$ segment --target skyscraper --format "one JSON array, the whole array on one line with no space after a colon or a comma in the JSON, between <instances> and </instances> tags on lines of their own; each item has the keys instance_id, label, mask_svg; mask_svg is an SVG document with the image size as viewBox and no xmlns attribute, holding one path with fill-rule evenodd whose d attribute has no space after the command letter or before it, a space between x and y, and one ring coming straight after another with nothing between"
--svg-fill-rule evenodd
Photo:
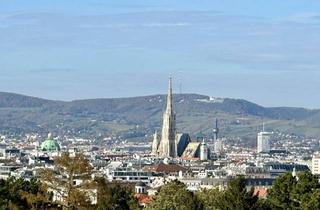
<instances>
[{"instance_id":1,"label":"skyscraper","mask_svg":"<svg viewBox=\"0 0 320 210\"><path fill-rule=\"evenodd\" d=\"M264 123L263 126L263 131L258 133L257 138L257 152L259 153L263 152L267 153L270 152L270 137L272 133L268 132L265 132L264 129Z\"/></svg>"},{"instance_id":2,"label":"skyscraper","mask_svg":"<svg viewBox=\"0 0 320 210\"><path fill-rule=\"evenodd\" d=\"M170 76L169 81L169 85L167 99L167 106L165 111L163 115L163 124L162 128L161 139L159 147L159 155L163 157L175 157L176 155L176 146L175 142L176 132L176 116L173 110L172 86L172 79Z\"/></svg>"}]
</instances>

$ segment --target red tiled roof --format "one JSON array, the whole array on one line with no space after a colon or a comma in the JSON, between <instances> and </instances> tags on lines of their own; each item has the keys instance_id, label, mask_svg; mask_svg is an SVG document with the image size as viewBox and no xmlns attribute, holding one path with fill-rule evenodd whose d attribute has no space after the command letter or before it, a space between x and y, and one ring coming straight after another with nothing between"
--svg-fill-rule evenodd
<instances>
[{"instance_id":1,"label":"red tiled roof","mask_svg":"<svg viewBox=\"0 0 320 210\"><path fill-rule=\"evenodd\" d=\"M135 198L138 200L139 204L149 204L153 202L154 200L154 196L149 196L145 194L135 194Z\"/></svg>"},{"instance_id":2,"label":"red tiled roof","mask_svg":"<svg viewBox=\"0 0 320 210\"><path fill-rule=\"evenodd\" d=\"M258 195L259 198L266 197L267 193L267 189L265 188L255 188L254 191L254 195Z\"/></svg>"},{"instance_id":3,"label":"red tiled roof","mask_svg":"<svg viewBox=\"0 0 320 210\"><path fill-rule=\"evenodd\" d=\"M188 169L180 165L176 164L168 164L160 163L150 168L150 171L158 172L169 173L180 172L178 171L186 172Z\"/></svg>"}]
</instances>

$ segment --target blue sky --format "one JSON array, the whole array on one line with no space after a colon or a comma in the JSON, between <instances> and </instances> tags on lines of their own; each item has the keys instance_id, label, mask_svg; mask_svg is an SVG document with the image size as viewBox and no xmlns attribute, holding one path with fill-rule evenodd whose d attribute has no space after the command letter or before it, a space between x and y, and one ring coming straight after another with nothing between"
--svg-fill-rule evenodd
<instances>
[{"instance_id":1,"label":"blue sky","mask_svg":"<svg viewBox=\"0 0 320 210\"><path fill-rule=\"evenodd\" d=\"M182 92L197 93L220 97L243 98L267 106L300 106L320 109L320 58L320 1L282 0L219 0L156 0L89 0L0 0L0 91L14 92L51 99L68 100L86 98L135 96L162 93L166 92L168 75L174 75L175 92L179 91L178 84L182 81Z\"/></svg>"}]
</instances>

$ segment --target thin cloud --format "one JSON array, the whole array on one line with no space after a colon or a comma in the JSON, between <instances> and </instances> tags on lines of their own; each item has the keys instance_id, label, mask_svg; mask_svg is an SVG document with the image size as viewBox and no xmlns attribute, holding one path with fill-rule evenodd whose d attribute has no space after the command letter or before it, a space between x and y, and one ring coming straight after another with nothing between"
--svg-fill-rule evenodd
<instances>
[{"instance_id":1,"label":"thin cloud","mask_svg":"<svg viewBox=\"0 0 320 210\"><path fill-rule=\"evenodd\" d=\"M78 69L68 68L40 68L38 69L31 69L26 72L31 73L67 73L80 71Z\"/></svg>"}]
</instances>

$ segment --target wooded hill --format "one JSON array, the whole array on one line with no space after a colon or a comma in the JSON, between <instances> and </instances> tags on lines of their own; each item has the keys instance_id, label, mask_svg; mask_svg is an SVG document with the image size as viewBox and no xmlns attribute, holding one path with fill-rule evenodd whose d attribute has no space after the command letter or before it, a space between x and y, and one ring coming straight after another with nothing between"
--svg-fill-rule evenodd
<instances>
[{"instance_id":1,"label":"wooded hill","mask_svg":"<svg viewBox=\"0 0 320 210\"><path fill-rule=\"evenodd\" d=\"M0 133L7 134L20 134L32 132L41 132L45 133L51 131L57 135L72 134L79 136L121 136L124 138L144 138L150 136L156 130L160 131L162 120L162 114L165 108L166 102L166 95L158 95L123 98L77 100L68 102L48 100L16 94L0 92ZM177 128L179 132L187 132L195 136L201 133L210 137L212 129L214 125L215 118L219 118L220 130L222 136L238 136L251 139L254 139L257 131L261 130L263 120L266 125L266 129L270 131L280 131L286 133L312 137L320 136L320 110L312 110L303 108L283 107L276 107L270 108L261 106L242 99L218 98L213 98L208 96L195 94L181 94L179 95L174 95L174 108L177 114Z\"/></svg>"}]
</instances>

